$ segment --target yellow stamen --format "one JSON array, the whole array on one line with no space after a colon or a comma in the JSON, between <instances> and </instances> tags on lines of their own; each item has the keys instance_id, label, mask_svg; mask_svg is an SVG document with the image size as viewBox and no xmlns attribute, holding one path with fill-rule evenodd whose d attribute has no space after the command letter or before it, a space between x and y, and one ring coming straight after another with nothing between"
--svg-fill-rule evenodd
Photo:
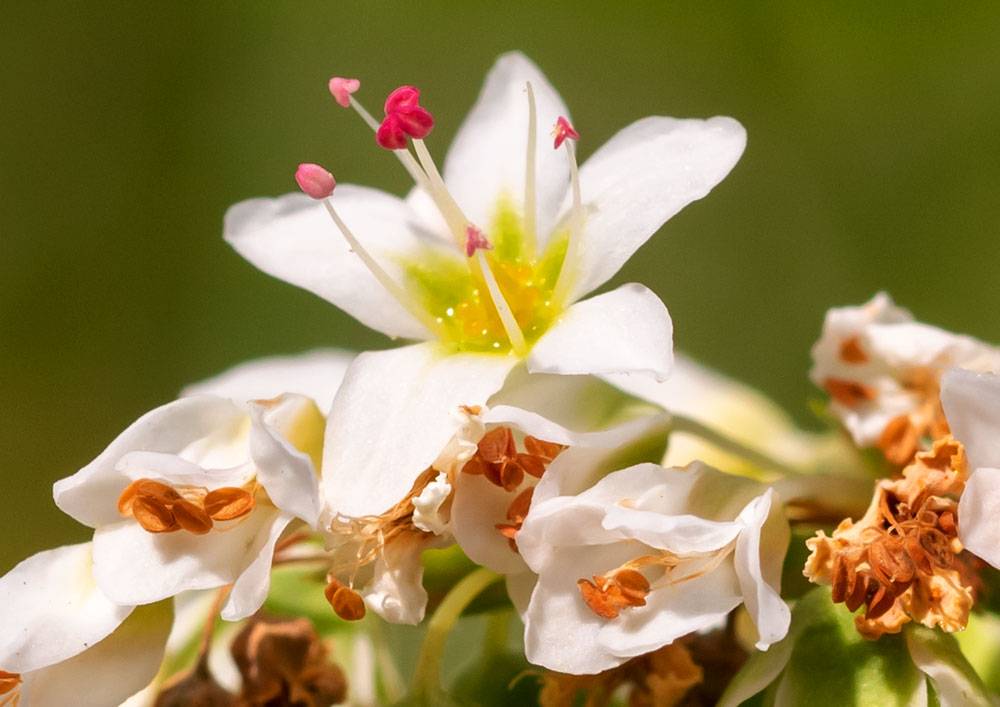
<instances>
[{"instance_id":1,"label":"yellow stamen","mask_svg":"<svg viewBox=\"0 0 1000 707\"><path fill-rule=\"evenodd\" d=\"M527 354L528 348L522 332L509 305L504 298L497 282L485 258L483 251L479 250L476 255L483 277L495 309L500 318L515 355L522 357Z\"/></svg>"}]
</instances>

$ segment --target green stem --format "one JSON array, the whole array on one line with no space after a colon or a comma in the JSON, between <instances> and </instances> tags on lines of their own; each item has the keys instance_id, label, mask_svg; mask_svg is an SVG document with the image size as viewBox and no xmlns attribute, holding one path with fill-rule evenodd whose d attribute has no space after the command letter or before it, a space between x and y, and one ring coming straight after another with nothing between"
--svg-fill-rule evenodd
<instances>
[{"instance_id":1,"label":"green stem","mask_svg":"<svg viewBox=\"0 0 1000 707\"><path fill-rule=\"evenodd\" d=\"M671 413L671 431L688 433L701 438L725 451L740 457L750 463L763 469L777 472L785 476L797 476L802 475L806 472L788 465L764 453L751 448L692 418L677 414Z\"/></svg>"},{"instance_id":2,"label":"green stem","mask_svg":"<svg viewBox=\"0 0 1000 707\"><path fill-rule=\"evenodd\" d=\"M440 669L445 642L454 624L464 610L478 594L491 584L500 579L500 575L481 567L467 575L447 594L430 619L417 662L412 687L413 694L430 695L440 690Z\"/></svg>"},{"instance_id":3,"label":"green stem","mask_svg":"<svg viewBox=\"0 0 1000 707\"><path fill-rule=\"evenodd\" d=\"M484 639L484 655L487 659L503 654L507 644L508 632L510 620L510 612L505 610L490 612Z\"/></svg>"}]
</instances>

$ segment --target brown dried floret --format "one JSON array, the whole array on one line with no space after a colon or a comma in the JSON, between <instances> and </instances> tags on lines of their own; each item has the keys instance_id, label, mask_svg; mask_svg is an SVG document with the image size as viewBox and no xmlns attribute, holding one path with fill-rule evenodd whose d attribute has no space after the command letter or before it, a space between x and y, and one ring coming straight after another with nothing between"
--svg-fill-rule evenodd
<instances>
[{"instance_id":1,"label":"brown dried floret","mask_svg":"<svg viewBox=\"0 0 1000 707\"><path fill-rule=\"evenodd\" d=\"M833 602L843 602L851 612L865 605L865 614L854 621L859 632L869 639L901 630L902 625L912 620L948 631L964 629L972 603L972 590L956 527L957 502L954 497L961 493L969 473L961 445L949 437L936 441L931 451L919 453L898 479L879 481L866 515L856 523L845 518L829 538L821 531L806 543L812 552L803 573L813 582L830 585Z\"/></svg>"}]
</instances>

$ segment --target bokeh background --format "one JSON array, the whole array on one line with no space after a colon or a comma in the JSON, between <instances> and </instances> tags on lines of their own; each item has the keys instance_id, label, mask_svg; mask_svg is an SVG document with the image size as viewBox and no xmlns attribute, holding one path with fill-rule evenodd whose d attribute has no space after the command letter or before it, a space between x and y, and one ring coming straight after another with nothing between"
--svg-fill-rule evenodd
<instances>
[{"instance_id":1,"label":"bokeh background","mask_svg":"<svg viewBox=\"0 0 1000 707\"><path fill-rule=\"evenodd\" d=\"M363 349L390 345L320 299L255 271L220 240L226 206L243 198L290 191L296 162L315 161L330 165L340 178L404 193L407 177L352 116L335 105L324 87L329 75L361 76L371 109L397 84L416 83L438 122L428 144L441 157L496 55L521 48L545 70L573 111L584 157L625 124L648 114L737 117L749 130L749 146L737 169L709 196L676 216L608 286L640 280L659 293L673 314L676 346L769 392L807 425L809 351L827 307L861 302L883 287L924 320L998 342L1000 239L1000 4L824 2L713 3L509 2L131 2L7 2L0 19L0 572L34 551L90 536L51 504L50 484L90 461L138 415L173 398L180 387L249 358L331 345Z\"/></svg>"}]
</instances>

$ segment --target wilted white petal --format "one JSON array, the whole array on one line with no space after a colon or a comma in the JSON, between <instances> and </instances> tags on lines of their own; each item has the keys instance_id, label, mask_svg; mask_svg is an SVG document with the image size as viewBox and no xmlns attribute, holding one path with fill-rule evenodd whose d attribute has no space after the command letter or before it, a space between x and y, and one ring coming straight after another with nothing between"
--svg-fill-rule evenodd
<instances>
[{"instance_id":1,"label":"wilted white petal","mask_svg":"<svg viewBox=\"0 0 1000 707\"><path fill-rule=\"evenodd\" d=\"M781 516L781 510L771 507L776 494L769 488L766 493L750 502L737 519L746 528L737 539L734 557L735 567L744 604L758 631L759 639L755 646L761 650L780 640L787 634L791 617L790 610L780 596L781 564L788 546L790 534L787 523Z\"/></svg>"},{"instance_id":2,"label":"wilted white petal","mask_svg":"<svg viewBox=\"0 0 1000 707\"><path fill-rule=\"evenodd\" d=\"M366 603L374 612L391 623L416 625L423 619L428 596L422 585L423 569L420 553L431 545L430 540L412 535L403 535L388 544L375 564L373 582L361 592Z\"/></svg>"},{"instance_id":3,"label":"wilted white petal","mask_svg":"<svg viewBox=\"0 0 1000 707\"><path fill-rule=\"evenodd\" d=\"M251 616L262 606L267 596L270 585L270 574L275 546L279 537L293 517L290 513L281 512L274 515L269 528L265 527L252 538L253 545L242 549L245 558L251 558L249 564L241 570L220 613L222 618L227 621L236 621Z\"/></svg>"}]
</instances>

